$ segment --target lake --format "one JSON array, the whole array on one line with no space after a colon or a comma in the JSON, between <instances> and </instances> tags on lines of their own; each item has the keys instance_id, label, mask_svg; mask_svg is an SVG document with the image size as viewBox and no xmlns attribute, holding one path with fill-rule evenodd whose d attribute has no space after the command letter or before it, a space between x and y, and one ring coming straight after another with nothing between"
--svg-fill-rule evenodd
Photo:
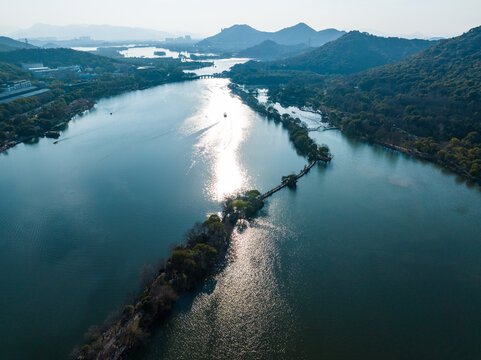
<instances>
[{"instance_id":1,"label":"lake","mask_svg":"<svg viewBox=\"0 0 481 360\"><path fill-rule=\"evenodd\" d=\"M135 358L156 359L241 359L394 358L470 359L480 357L481 287L481 192L434 166L386 149L350 139L335 130L310 133L319 144L326 143L335 157L329 166L316 166L300 180L296 190L284 189L269 199L261 214L244 232L235 234L227 264L202 290L181 302L167 324L153 334L151 343ZM296 154L285 130L250 110L227 91L228 79L206 79L156 87L101 100L91 111L71 121L56 145L51 139L41 139L35 144L21 144L0 155L0 287L0 317L4 325L0 331L0 359L64 359L90 325L101 324L113 310L122 306L130 294L138 290L142 266L168 256L168 244L180 242L185 231L210 213L219 211L222 198L242 189L256 188L262 192L279 184L281 176L298 171L308 162Z\"/></svg>"}]
</instances>

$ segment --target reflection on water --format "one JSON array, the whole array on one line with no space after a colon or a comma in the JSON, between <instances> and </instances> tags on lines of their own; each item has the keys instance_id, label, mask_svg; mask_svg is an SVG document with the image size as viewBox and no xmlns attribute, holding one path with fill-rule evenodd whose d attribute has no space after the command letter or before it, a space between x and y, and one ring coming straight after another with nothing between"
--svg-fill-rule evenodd
<instances>
[{"instance_id":1,"label":"reflection on water","mask_svg":"<svg viewBox=\"0 0 481 360\"><path fill-rule=\"evenodd\" d=\"M190 54L187 52L181 52L173 51L164 48L156 47L150 46L152 47L131 47L125 50L120 51L120 54L128 58L134 57L137 58L178 58L181 56L187 57ZM154 54L157 52L161 52L166 53L162 55Z\"/></svg>"},{"instance_id":2,"label":"reflection on water","mask_svg":"<svg viewBox=\"0 0 481 360\"><path fill-rule=\"evenodd\" d=\"M288 338L297 325L289 305L281 293L282 281L279 275L280 260L279 256L280 238L290 233L287 229L274 226L266 220L261 219L241 233L236 232L233 236L231 251L226 265L222 272L216 276L194 300L190 308L183 309L163 331L166 341L162 348L165 352L161 356L156 352L146 357L150 359L191 359L194 353L196 359L259 359L274 358L287 353ZM144 358L145 354L138 354L139 359ZM180 332L183 339L177 338Z\"/></svg>"},{"instance_id":3,"label":"reflection on water","mask_svg":"<svg viewBox=\"0 0 481 360\"><path fill-rule=\"evenodd\" d=\"M224 72L229 70L233 66L237 64L241 64L246 62L250 59L242 58L230 58L228 59L202 60L200 62L213 62L213 66L210 66L193 70L185 70L185 72L189 72L201 76L208 75L212 75Z\"/></svg>"},{"instance_id":4,"label":"reflection on water","mask_svg":"<svg viewBox=\"0 0 481 360\"><path fill-rule=\"evenodd\" d=\"M183 302L167 324L154 335L151 345L135 358L145 360L176 359L391 359L475 359L481 356L479 324L481 320L480 304L481 252L481 197L478 191L456 183L456 176L443 174L434 166L345 137L338 131L312 132L317 143L327 143L335 155L335 160L325 168L315 167L304 177L295 191L283 190L270 197L263 211L267 214L244 232L235 234L229 262L216 278L192 300ZM270 176L270 167L277 165L261 150L278 147L255 142L257 151L241 150L252 156L242 158L241 164L247 164L250 176L256 170L251 161L266 162L258 177L253 176L253 187L260 186L257 182ZM278 168L276 176L271 178L271 185L286 170ZM249 144L257 134L252 130L244 144ZM295 161L279 160L294 167Z\"/></svg>"},{"instance_id":5,"label":"reflection on water","mask_svg":"<svg viewBox=\"0 0 481 360\"><path fill-rule=\"evenodd\" d=\"M291 106L287 107L287 108L278 103L274 103L269 100L268 93L268 89L258 89L258 93L257 98L260 103L266 105L271 105L275 109L282 115L287 114L294 118L298 118L306 124L310 128L326 128L330 125L323 121L321 114L310 109L300 109L297 107Z\"/></svg>"},{"instance_id":6,"label":"reflection on water","mask_svg":"<svg viewBox=\"0 0 481 360\"><path fill-rule=\"evenodd\" d=\"M229 94L226 79L207 79L166 85L100 100L92 110L70 122L57 144L50 139L42 138L34 145L21 144L9 150L8 156L0 156L0 273L8 275L0 278L0 318L3 324L15 324L0 329L0 359L64 359L74 346L83 341L82 335L89 326L102 323L108 314L123 304L127 293L137 290L139 274L144 263L155 263L162 257L168 256L168 244L180 241L185 231L206 214L219 211L218 199L249 184L248 165L239 160L239 147L244 146L251 126L254 135L279 143L287 135L272 124L252 120L257 116ZM281 149L288 155L291 151L286 140L278 149L266 152L275 156Z\"/></svg>"},{"instance_id":7,"label":"reflection on water","mask_svg":"<svg viewBox=\"0 0 481 360\"><path fill-rule=\"evenodd\" d=\"M248 130L251 124L251 119L247 116L246 109L239 100L231 97L228 91L226 81L217 81L209 87L209 91L205 93L204 102L199 112L184 122L182 130L185 134L199 133L198 140L194 146L193 165L199 161L210 163L211 171L213 175L206 185L207 192L211 198L217 201L222 201L225 197L249 186L249 180L245 170L239 163L239 149L248 134Z\"/></svg>"},{"instance_id":8,"label":"reflection on water","mask_svg":"<svg viewBox=\"0 0 481 360\"><path fill-rule=\"evenodd\" d=\"M88 47L82 46L84 47L71 47L71 49L78 51L85 51L89 52L91 51L95 51L99 49L99 47ZM127 44L123 45L113 45L105 46L111 48L127 47L129 48L138 46L139 45L131 44Z\"/></svg>"}]
</instances>

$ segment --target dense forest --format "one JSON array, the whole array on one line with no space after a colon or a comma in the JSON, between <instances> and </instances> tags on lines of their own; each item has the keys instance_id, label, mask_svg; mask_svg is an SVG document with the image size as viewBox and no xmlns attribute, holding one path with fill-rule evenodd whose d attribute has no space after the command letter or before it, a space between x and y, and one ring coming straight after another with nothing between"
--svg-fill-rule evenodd
<instances>
[{"instance_id":1,"label":"dense forest","mask_svg":"<svg viewBox=\"0 0 481 360\"><path fill-rule=\"evenodd\" d=\"M339 76L326 78L316 83L309 84L299 81L292 81L285 86L272 87L269 94L280 102L311 106L324 110L332 122L338 124L347 133L406 149L410 152L440 163L468 177L481 180L481 26L458 37L442 41L421 52L395 64L380 67L346 77Z\"/></svg>"}]
</instances>

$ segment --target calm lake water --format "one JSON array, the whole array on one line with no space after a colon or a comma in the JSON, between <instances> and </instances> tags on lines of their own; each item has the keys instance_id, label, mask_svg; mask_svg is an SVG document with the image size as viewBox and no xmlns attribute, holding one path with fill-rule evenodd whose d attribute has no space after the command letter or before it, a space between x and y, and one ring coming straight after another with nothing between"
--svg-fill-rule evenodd
<instances>
[{"instance_id":1,"label":"calm lake water","mask_svg":"<svg viewBox=\"0 0 481 360\"><path fill-rule=\"evenodd\" d=\"M481 357L481 192L436 167L381 148L348 139L336 131L311 133L319 143L327 143L335 157L330 165L316 167L300 181L297 190L283 190L270 198L260 217L247 230L234 236L231 255L225 268L197 294L182 302L168 324L153 334L151 343L135 358L150 359L321 359L389 359L472 359ZM227 80L212 79L166 85L102 100L92 111L72 121L55 146L51 139L42 139L36 144L20 145L0 155L0 314L0 359L64 359L90 325L102 323L111 311L122 304L129 293L138 289L138 280L143 264L168 256L168 244L182 240L182 234L197 221L220 209L219 202L226 194L251 187L264 191L278 184L282 175L299 171L306 163L290 145L286 131L256 114L228 93Z\"/></svg>"}]
</instances>

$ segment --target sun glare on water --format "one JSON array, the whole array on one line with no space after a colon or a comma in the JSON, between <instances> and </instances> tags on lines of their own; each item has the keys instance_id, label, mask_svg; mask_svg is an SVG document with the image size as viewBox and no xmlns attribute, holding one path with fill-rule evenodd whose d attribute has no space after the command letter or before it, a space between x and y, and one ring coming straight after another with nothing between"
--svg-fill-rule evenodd
<instances>
[{"instance_id":1,"label":"sun glare on water","mask_svg":"<svg viewBox=\"0 0 481 360\"><path fill-rule=\"evenodd\" d=\"M227 87L227 81L209 79L209 91L205 96L205 101L202 107L196 115L186 120L183 127L187 133L198 135L198 140L195 145L194 157L193 162L201 161L210 163L211 176L206 188L208 195L216 201L221 201L226 197L243 189L247 188L249 180L246 172L241 165L239 157L239 150L241 145L246 138L251 121L245 109L239 100L231 96Z\"/></svg>"}]
</instances>

